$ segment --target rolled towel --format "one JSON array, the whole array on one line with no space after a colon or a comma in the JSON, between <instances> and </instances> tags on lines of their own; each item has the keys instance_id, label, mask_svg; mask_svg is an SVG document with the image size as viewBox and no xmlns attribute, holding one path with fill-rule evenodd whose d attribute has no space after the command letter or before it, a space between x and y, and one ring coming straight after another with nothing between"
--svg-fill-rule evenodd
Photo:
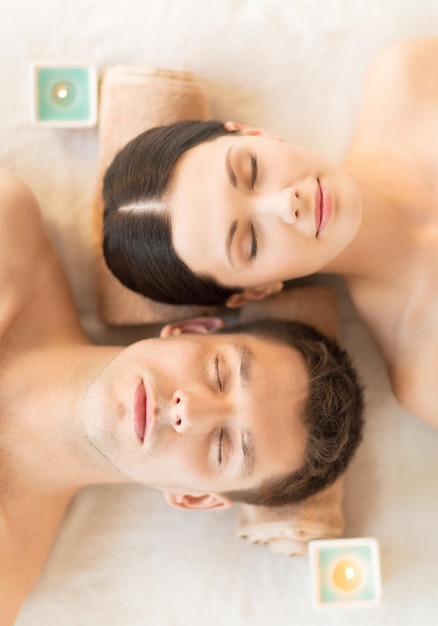
<instances>
[{"instance_id":1,"label":"rolled towel","mask_svg":"<svg viewBox=\"0 0 438 626\"><path fill-rule=\"evenodd\" d=\"M329 487L299 503L277 507L256 506L239 503L237 507L236 532L238 536L251 542L266 544L273 552L293 556L306 556L308 542L313 539L334 538L341 536L344 529L344 516L342 507L343 487L343 475ZM322 285L289 289L264 301L250 303L242 307L239 314L239 321L243 322L266 318L285 318L307 323L313 326L330 337L336 339L338 335L338 319L336 295L334 288Z\"/></svg>"},{"instance_id":2,"label":"rolled towel","mask_svg":"<svg viewBox=\"0 0 438 626\"><path fill-rule=\"evenodd\" d=\"M209 104L203 87L190 72L185 71L124 66L108 68L103 74L100 89L98 172L93 215L93 245L95 260L99 315L104 322L116 325L158 323L211 312L212 308L195 306L174 306L156 302L132 291L121 284L110 271L105 262L102 249L103 233L103 209L102 184L104 173L118 151L133 138L149 128L187 119L208 119L210 115Z\"/></svg>"},{"instance_id":3,"label":"rolled towel","mask_svg":"<svg viewBox=\"0 0 438 626\"><path fill-rule=\"evenodd\" d=\"M259 319L274 318L287 319L309 324L332 339L338 339L339 333L339 322L336 292L334 288L326 285L313 285L311 286L297 287L285 290L276 295L261 301L251 302L240 308L238 318L238 322L247 322Z\"/></svg>"},{"instance_id":4,"label":"rolled towel","mask_svg":"<svg viewBox=\"0 0 438 626\"><path fill-rule=\"evenodd\" d=\"M237 515L236 527L238 536L253 543L267 544L272 551L290 556L306 556L308 543L312 539L335 538L341 536L344 528L344 517L342 507L343 483L342 475L331 486L299 503L277 507L256 506L244 504L239 504Z\"/></svg>"}]
</instances>

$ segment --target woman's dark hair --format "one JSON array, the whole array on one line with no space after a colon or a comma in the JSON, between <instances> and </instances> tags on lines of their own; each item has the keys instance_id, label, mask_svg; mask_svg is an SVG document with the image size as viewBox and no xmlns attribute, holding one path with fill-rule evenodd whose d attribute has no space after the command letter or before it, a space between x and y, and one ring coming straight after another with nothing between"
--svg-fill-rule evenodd
<instances>
[{"instance_id":1,"label":"woman's dark hair","mask_svg":"<svg viewBox=\"0 0 438 626\"><path fill-rule=\"evenodd\" d=\"M127 287L152 299L172 304L222 305L234 293L243 291L238 287L229 288L219 285L212 278L195 275L177 255L172 245L171 219L164 197L179 158L188 150L200 144L228 134L222 122L190 120L151 129L141 134L126 145L116 156L105 173L103 185L104 211L104 227L103 250L106 263L115 276Z\"/></svg>"}]
</instances>

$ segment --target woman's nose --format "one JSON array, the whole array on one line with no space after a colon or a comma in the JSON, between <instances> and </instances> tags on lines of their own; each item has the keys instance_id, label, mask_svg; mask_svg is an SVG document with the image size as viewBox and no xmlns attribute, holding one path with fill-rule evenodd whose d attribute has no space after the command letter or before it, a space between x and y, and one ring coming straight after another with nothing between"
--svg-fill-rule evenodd
<instances>
[{"instance_id":1,"label":"woman's nose","mask_svg":"<svg viewBox=\"0 0 438 626\"><path fill-rule=\"evenodd\" d=\"M288 224L293 224L297 221L299 214L299 199L295 188L291 187L269 194L260 199L257 208L259 212L264 214L275 215L284 222Z\"/></svg>"}]
</instances>

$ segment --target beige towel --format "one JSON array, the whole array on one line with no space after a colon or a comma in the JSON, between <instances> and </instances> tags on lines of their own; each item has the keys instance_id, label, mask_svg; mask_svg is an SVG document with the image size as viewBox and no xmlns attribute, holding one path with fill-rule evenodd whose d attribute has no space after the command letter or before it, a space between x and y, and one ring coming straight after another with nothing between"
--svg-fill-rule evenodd
<instances>
[{"instance_id":1,"label":"beige towel","mask_svg":"<svg viewBox=\"0 0 438 626\"><path fill-rule=\"evenodd\" d=\"M158 323L211 312L212 308L195 306L173 306L155 302L126 288L114 277L105 264L102 249L102 230L103 202L101 192L103 175L115 155L128 141L149 128L187 119L208 119L210 115L209 104L204 90L190 72L164 69L154 69L126 66L116 66L105 71L102 77L100 92L99 133L99 160L93 219L93 246L95 253L96 275L99 312L101 319L110 324L133 324Z\"/></svg>"},{"instance_id":2,"label":"beige towel","mask_svg":"<svg viewBox=\"0 0 438 626\"><path fill-rule=\"evenodd\" d=\"M266 507L241 504L237 505L236 531L239 536L252 542L266 544L274 553L281 553L291 556L306 555L308 541L315 539L341 537L344 527L344 517L342 507L343 485L343 475L328 488L302 502L282 507ZM338 320L335 289L320 285L290 289L261 302L247 304L240 310L239 321L247 321L266 318L285 318L308 323L332 338L338 338Z\"/></svg>"},{"instance_id":3,"label":"beige towel","mask_svg":"<svg viewBox=\"0 0 438 626\"><path fill-rule=\"evenodd\" d=\"M103 321L115 324L159 323L200 313L201 307L176 307L154 302L123 287L106 268L102 253L102 209L101 186L103 174L116 152L130 139L149 127L183 119L194 118L207 119L209 114L207 100L202 89L190 73L125 67L109 69L103 76L100 101L100 148L98 181L96 193L94 230L100 311ZM237 505L237 534L250 541L267 544L273 551L290 555L305 554L308 540L342 535L344 522L342 512L342 478L332 487L303 502L292 506L268 508L241 504ZM239 312L240 321L270 317L282 317L310 323L333 338L339 333L335 290L324 286L313 286L289 290L262 302L247 304Z\"/></svg>"},{"instance_id":4,"label":"beige towel","mask_svg":"<svg viewBox=\"0 0 438 626\"><path fill-rule=\"evenodd\" d=\"M253 543L267 544L272 551L290 556L306 556L308 542L314 539L333 538L341 536L344 526L344 517L342 509L343 477L341 476L330 487L299 503L280 507L259 507L251 505L239 504L237 515L237 533L242 539L247 539Z\"/></svg>"},{"instance_id":5,"label":"beige towel","mask_svg":"<svg viewBox=\"0 0 438 626\"><path fill-rule=\"evenodd\" d=\"M317 329L329 337L337 340L339 333L338 325L337 298L335 288L323 285L313 285L285 290L274 296L262 301L248 303L239 310L238 322L247 322L258 319L269 318L289 319L313 325Z\"/></svg>"}]
</instances>

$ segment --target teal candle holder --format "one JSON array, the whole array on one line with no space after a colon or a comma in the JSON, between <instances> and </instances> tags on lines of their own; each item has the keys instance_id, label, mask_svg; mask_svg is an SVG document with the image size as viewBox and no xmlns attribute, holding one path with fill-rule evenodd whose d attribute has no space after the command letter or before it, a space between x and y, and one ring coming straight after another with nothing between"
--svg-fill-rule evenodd
<instances>
[{"instance_id":1,"label":"teal candle holder","mask_svg":"<svg viewBox=\"0 0 438 626\"><path fill-rule=\"evenodd\" d=\"M316 540L309 542L309 560L310 564L313 602L315 608L369 608L377 606L380 602L381 592L381 578L379 548L378 541L373 538L352 538L350 539Z\"/></svg>"},{"instance_id":2,"label":"teal candle holder","mask_svg":"<svg viewBox=\"0 0 438 626\"><path fill-rule=\"evenodd\" d=\"M31 92L31 124L38 126L69 128L75 128L94 127L97 123L98 80L97 69L93 66L53 64L33 62L30 68Z\"/></svg>"}]
</instances>

